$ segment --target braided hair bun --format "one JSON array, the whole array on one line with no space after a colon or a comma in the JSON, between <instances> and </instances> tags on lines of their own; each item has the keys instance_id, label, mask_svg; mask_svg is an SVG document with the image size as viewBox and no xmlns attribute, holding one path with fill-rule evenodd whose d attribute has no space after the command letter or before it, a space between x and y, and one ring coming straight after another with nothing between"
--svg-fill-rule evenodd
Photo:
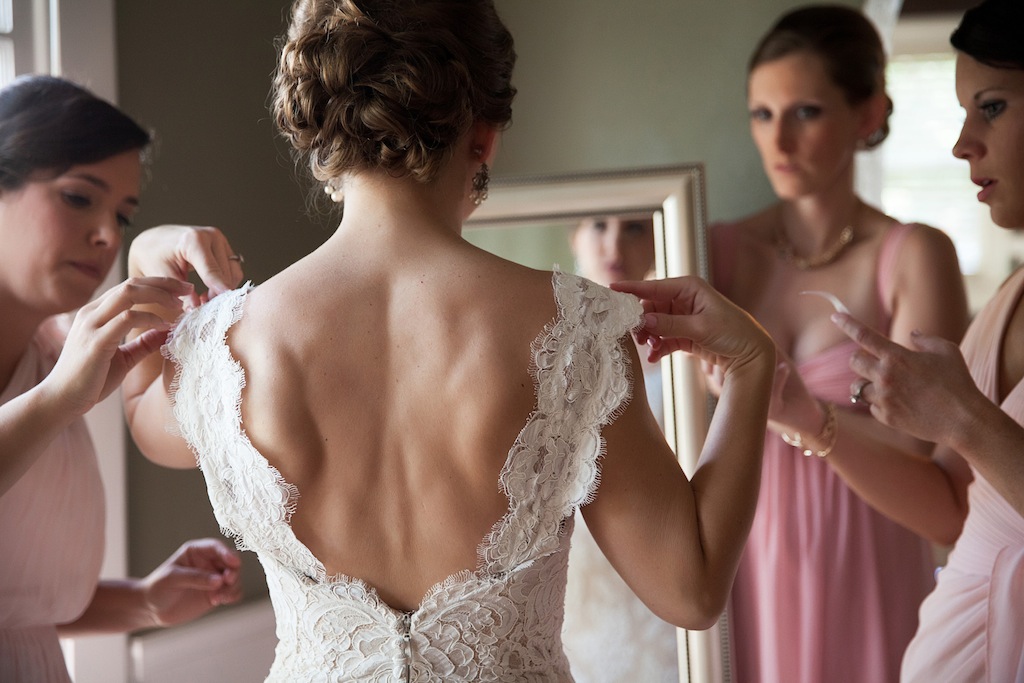
<instances>
[{"instance_id":1,"label":"braided hair bun","mask_svg":"<svg viewBox=\"0 0 1024 683\"><path fill-rule=\"evenodd\" d=\"M498 17L492 0L297 0L274 79L272 112L279 130L301 156L306 156L315 179L326 182L353 170L379 170L396 177L411 176L421 182L431 181L451 155L453 146L478 120L503 129L511 121L511 103L515 93L510 81L515 58L512 37Z\"/></svg>"}]
</instances>

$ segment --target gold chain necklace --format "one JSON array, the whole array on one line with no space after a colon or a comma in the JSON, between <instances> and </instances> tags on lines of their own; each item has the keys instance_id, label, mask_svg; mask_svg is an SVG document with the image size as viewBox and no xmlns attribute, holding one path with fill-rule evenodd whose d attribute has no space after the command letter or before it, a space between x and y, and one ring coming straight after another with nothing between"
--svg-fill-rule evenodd
<instances>
[{"instance_id":1,"label":"gold chain necklace","mask_svg":"<svg viewBox=\"0 0 1024 683\"><path fill-rule=\"evenodd\" d=\"M793 245L787 237L781 224L777 224L776 239L776 245L779 256L783 259L792 263L800 270L807 270L827 265L835 261L847 245L852 241L854 233L852 225L848 225L841 231L838 241L818 256L804 257L796 255Z\"/></svg>"}]
</instances>

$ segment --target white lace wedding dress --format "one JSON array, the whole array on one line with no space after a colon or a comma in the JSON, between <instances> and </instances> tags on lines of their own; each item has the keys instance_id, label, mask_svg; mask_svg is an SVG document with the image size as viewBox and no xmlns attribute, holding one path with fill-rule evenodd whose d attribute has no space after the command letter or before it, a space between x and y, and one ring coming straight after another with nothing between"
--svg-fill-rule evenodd
<instances>
[{"instance_id":1,"label":"white lace wedding dress","mask_svg":"<svg viewBox=\"0 0 1024 683\"><path fill-rule=\"evenodd\" d=\"M371 586L355 577L327 575L323 566L295 536L288 522L298 494L248 441L239 415L244 373L225 343L228 330L242 315L248 287L226 293L182 318L164 352L179 365L174 398L178 426L196 453L218 521L243 549L256 551L264 568L276 615L279 643L268 681L572 681L561 643L568 548L575 510L595 493L602 442L599 432L628 401L632 386L623 337L640 322L641 307L633 297L609 291L577 276L555 272L552 282L559 315L533 343L537 406L509 452L499 483L509 499L509 510L480 544L478 568L451 576L431 589L414 612L397 611L385 603Z\"/></svg>"}]
</instances>

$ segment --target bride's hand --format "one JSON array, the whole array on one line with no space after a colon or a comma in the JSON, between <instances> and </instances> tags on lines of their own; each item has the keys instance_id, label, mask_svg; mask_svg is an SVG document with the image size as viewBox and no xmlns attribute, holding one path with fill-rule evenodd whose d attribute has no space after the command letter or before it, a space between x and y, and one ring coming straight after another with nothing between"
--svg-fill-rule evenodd
<instances>
[{"instance_id":1,"label":"bride's hand","mask_svg":"<svg viewBox=\"0 0 1024 683\"><path fill-rule=\"evenodd\" d=\"M648 357L652 362L675 350L691 353L707 363L720 367L726 379L733 373L749 365L774 364L775 352L774 344L770 337L752 317L727 299L699 277L688 276L663 280L619 282L612 285L615 290L634 294L641 299L645 312L643 328L637 333L637 342L649 344L650 349Z\"/></svg>"}]
</instances>

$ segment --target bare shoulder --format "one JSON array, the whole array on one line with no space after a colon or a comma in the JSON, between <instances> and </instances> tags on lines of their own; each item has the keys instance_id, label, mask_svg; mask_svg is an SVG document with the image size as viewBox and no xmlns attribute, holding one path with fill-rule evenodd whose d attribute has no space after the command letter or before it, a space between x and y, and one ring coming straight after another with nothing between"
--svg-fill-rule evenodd
<instances>
[{"instance_id":1,"label":"bare shoulder","mask_svg":"<svg viewBox=\"0 0 1024 683\"><path fill-rule=\"evenodd\" d=\"M954 243L947 233L940 229L924 223L915 222L907 224L909 228L905 243L912 249L947 251L955 251Z\"/></svg>"},{"instance_id":2,"label":"bare shoulder","mask_svg":"<svg viewBox=\"0 0 1024 683\"><path fill-rule=\"evenodd\" d=\"M772 243L776 231L775 218L777 211L776 205L771 205L759 211L732 221L722 221L713 223L709 228L709 233L713 243L716 239L727 238L732 239L739 243Z\"/></svg>"},{"instance_id":3,"label":"bare shoulder","mask_svg":"<svg viewBox=\"0 0 1024 683\"><path fill-rule=\"evenodd\" d=\"M921 223L910 223L897 255L898 273L905 273L911 278L929 274L937 276L959 277L960 271L955 245L949 235L936 227Z\"/></svg>"},{"instance_id":4,"label":"bare shoulder","mask_svg":"<svg viewBox=\"0 0 1024 683\"><path fill-rule=\"evenodd\" d=\"M763 271L763 264L768 263L775 248L777 227L774 221L777 206L773 205L758 212L732 222L715 223L709 229L711 278L716 287L731 299L753 289L757 289L756 280Z\"/></svg>"},{"instance_id":5,"label":"bare shoulder","mask_svg":"<svg viewBox=\"0 0 1024 683\"><path fill-rule=\"evenodd\" d=\"M966 328L968 317L967 297L955 247L949 236L937 228L925 224L915 223L910 225L895 257L889 291L883 293L893 313L891 337L901 343L907 343L911 330L915 329L958 341Z\"/></svg>"},{"instance_id":6,"label":"bare shoulder","mask_svg":"<svg viewBox=\"0 0 1024 683\"><path fill-rule=\"evenodd\" d=\"M494 302L500 301L507 313L518 311L527 312L542 309L553 310L554 305L553 290L553 271L530 268L483 251L473 254L467 259L465 271L455 275L470 285L466 292L479 303L487 306Z\"/></svg>"},{"instance_id":7,"label":"bare shoulder","mask_svg":"<svg viewBox=\"0 0 1024 683\"><path fill-rule=\"evenodd\" d=\"M316 328L322 325L322 316L316 312L315 298L308 296L309 289L299 281L278 275L252 288L246 295L239 318L228 332L228 343L233 355L247 371L273 371L274 375L294 368L296 355L301 358L300 348L312 342Z\"/></svg>"}]
</instances>

